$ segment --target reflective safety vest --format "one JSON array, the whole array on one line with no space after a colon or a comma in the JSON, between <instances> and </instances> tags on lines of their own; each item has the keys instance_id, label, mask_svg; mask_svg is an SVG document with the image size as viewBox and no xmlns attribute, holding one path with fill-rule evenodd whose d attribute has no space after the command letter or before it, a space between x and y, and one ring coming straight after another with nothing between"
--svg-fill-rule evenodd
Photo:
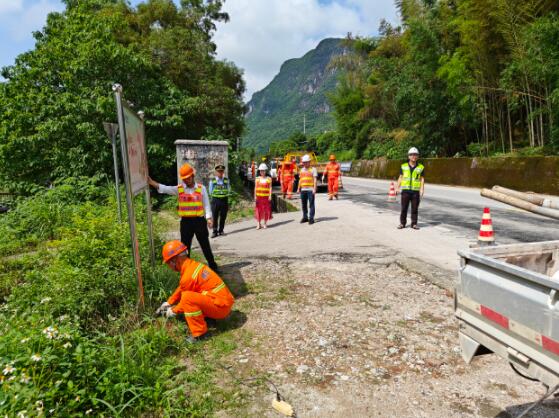
<instances>
[{"instance_id":1,"label":"reflective safety vest","mask_svg":"<svg viewBox=\"0 0 559 418\"><path fill-rule=\"evenodd\" d=\"M287 179L290 179L294 174L294 168L292 163L290 162L283 162L281 166L281 176Z\"/></svg>"},{"instance_id":2,"label":"reflective safety vest","mask_svg":"<svg viewBox=\"0 0 559 418\"><path fill-rule=\"evenodd\" d=\"M327 164L326 167L325 171L328 177L332 176L333 177L339 177L340 165L339 163L331 163L331 162Z\"/></svg>"},{"instance_id":3,"label":"reflective safety vest","mask_svg":"<svg viewBox=\"0 0 559 418\"><path fill-rule=\"evenodd\" d=\"M211 196L214 198L228 198L229 196L229 182L227 178L223 178L223 184L218 184L218 182L216 178L215 177L212 181L212 192Z\"/></svg>"},{"instance_id":4,"label":"reflective safety vest","mask_svg":"<svg viewBox=\"0 0 559 418\"><path fill-rule=\"evenodd\" d=\"M259 178L256 179L256 196L259 197L269 197L271 194L272 179L269 177L265 177L267 178L263 179L259 177Z\"/></svg>"},{"instance_id":5,"label":"reflective safety vest","mask_svg":"<svg viewBox=\"0 0 559 418\"><path fill-rule=\"evenodd\" d=\"M420 191L421 187L421 177L424 170L424 166L422 164L418 164L412 172L410 168L409 163L405 163L401 165L402 174L401 189L404 190Z\"/></svg>"},{"instance_id":6,"label":"reflective safety vest","mask_svg":"<svg viewBox=\"0 0 559 418\"><path fill-rule=\"evenodd\" d=\"M194 292L211 297L214 301L215 305L220 307L227 306L232 306L234 302L234 298L227 286L219 276L212 270L203 264L191 259L187 259L184 263L181 270L179 285L173 294L168 298L167 302L172 305L176 304L181 300L182 292ZM201 314L201 312L196 311L185 313L188 316L195 316ZM181 309L174 308L174 313L182 313Z\"/></svg>"},{"instance_id":7,"label":"reflective safety vest","mask_svg":"<svg viewBox=\"0 0 559 418\"><path fill-rule=\"evenodd\" d=\"M203 217L205 212L203 204L202 185L197 183L194 190L192 193L186 193L186 192L182 184L178 186L178 213L180 217L188 218L193 217Z\"/></svg>"},{"instance_id":8,"label":"reflective safety vest","mask_svg":"<svg viewBox=\"0 0 559 418\"><path fill-rule=\"evenodd\" d=\"M300 188L302 189L307 188L314 188L314 178L312 168L308 168L310 169L303 171L302 169L299 174L299 180Z\"/></svg>"}]
</instances>

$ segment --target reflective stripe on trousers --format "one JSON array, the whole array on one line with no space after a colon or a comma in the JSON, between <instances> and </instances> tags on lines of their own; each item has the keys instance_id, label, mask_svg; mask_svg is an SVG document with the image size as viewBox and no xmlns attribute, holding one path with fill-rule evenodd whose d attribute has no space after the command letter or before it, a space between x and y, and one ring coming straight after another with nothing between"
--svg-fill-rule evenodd
<instances>
[{"instance_id":1,"label":"reflective stripe on trousers","mask_svg":"<svg viewBox=\"0 0 559 418\"><path fill-rule=\"evenodd\" d=\"M181 293L181 299L175 311L184 312L185 319L191 332L192 336L197 337L207 333L207 325L204 318L207 317L215 319L222 319L226 317L230 314L232 305L214 296L205 295L195 292L186 291Z\"/></svg>"}]
</instances>

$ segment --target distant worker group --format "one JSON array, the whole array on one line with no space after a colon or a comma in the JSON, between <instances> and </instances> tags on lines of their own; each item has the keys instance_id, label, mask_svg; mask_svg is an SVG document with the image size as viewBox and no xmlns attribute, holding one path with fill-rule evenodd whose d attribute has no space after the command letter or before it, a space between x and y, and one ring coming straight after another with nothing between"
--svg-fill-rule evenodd
<instances>
[{"instance_id":1,"label":"distant worker group","mask_svg":"<svg viewBox=\"0 0 559 418\"><path fill-rule=\"evenodd\" d=\"M206 318L222 319L228 316L234 303L234 297L218 274L218 268L210 246L208 228L213 230L212 239L223 234L228 211L231 186L229 179L225 175L225 166L221 164L215 165L215 176L210 180L207 191L205 186L195 182L195 169L188 163L181 165L179 172L180 185L166 186L148 178L149 184L161 193L177 196L181 239L168 242L163 248L163 260L171 269L180 273L179 285L173 294L158 308L157 313L169 318L183 313L191 333L186 341L195 342L207 334ZM425 167L419 161L419 150L413 146L408 153L408 161L401 165L396 191L401 193L400 230L406 227L408 210L411 203L411 228L418 229L418 210L425 186ZM254 187L256 229L266 229L272 216L272 179L268 174L269 167L264 161L256 168L254 160L250 166ZM302 213L301 223L315 224L315 203L318 173L316 168L311 166L311 157L303 154L298 172L297 192L300 196ZM320 179L324 182L327 178L329 200L337 199L342 178L341 166L331 154ZM296 158L283 161L278 168L282 196L288 199L292 198L297 169ZM208 263L208 266L190 259L190 250L194 234ZM246 176L248 165L243 163L241 172Z\"/></svg>"}]
</instances>

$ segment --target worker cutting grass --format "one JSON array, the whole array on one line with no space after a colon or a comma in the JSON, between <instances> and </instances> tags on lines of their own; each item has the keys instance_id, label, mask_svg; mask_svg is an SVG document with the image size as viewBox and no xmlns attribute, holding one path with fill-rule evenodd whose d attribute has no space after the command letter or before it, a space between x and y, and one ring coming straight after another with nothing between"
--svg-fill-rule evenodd
<instances>
[{"instance_id":1,"label":"worker cutting grass","mask_svg":"<svg viewBox=\"0 0 559 418\"><path fill-rule=\"evenodd\" d=\"M185 340L189 343L195 343L206 336L208 328L205 318L224 319L230 314L235 299L223 281L211 268L188 257L188 248L181 241L175 240L165 244L162 251L163 260L169 268L181 274L178 286L171 296L157 309L156 314L162 315L168 318L174 317L178 314L183 314L191 333Z\"/></svg>"}]
</instances>

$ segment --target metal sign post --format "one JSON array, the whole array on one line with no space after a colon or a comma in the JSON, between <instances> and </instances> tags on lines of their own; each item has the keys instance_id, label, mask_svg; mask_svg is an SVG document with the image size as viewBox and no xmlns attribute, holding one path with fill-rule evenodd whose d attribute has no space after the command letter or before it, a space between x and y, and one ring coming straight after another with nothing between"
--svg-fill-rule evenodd
<instances>
[{"instance_id":1,"label":"metal sign post","mask_svg":"<svg viewBox=\"0 0 559 418\"><path fill-rule=\"evenodd\" d=\"M119 130L121 142L121 150L123 163L126 191L127 208L133 259L138 285L138 301L139 307L143 309L144 305L144 297L142 276L139 249L139 244L137 238L135 219L135 214L133 200L134 195L132 189L131 177L129 167L127 139L126 133L124 113L122 99L122 86L114 83L113 88L115 95L117 110Z\"/></svg>"},{"instance_id":2,"label":"metal sign post","mask_svg":"<svg viewBox=\"0 0 559 418\"><path fill-rule=\"evenodd\" d=\"M150 260L152 268L155 268L155 253L153 233L152 222L152 215L150 195L149 185L145 189L145 198L147 218L148 238L149 242L150 254ZM142 122L142 129L144 132L144 140L145 138L145 133L144 112L139 110L138 115Z\"/></svg>"},{"instance_id":3,"label":"metal sign post","mask_svg":"<svg viewBox=\"0 0 559 418\"><path fill-rule=\"evenodd\" d=\"M103 125L106 132L108 136L112 143L113 160L114 166L116 195L118 211L118 220L120 224L122 221L122 210L121 205L120 186L120 182L118 168L118 160L116 138L119 126L115 123L104 122Z\"/></svg>"}]
</instances>

